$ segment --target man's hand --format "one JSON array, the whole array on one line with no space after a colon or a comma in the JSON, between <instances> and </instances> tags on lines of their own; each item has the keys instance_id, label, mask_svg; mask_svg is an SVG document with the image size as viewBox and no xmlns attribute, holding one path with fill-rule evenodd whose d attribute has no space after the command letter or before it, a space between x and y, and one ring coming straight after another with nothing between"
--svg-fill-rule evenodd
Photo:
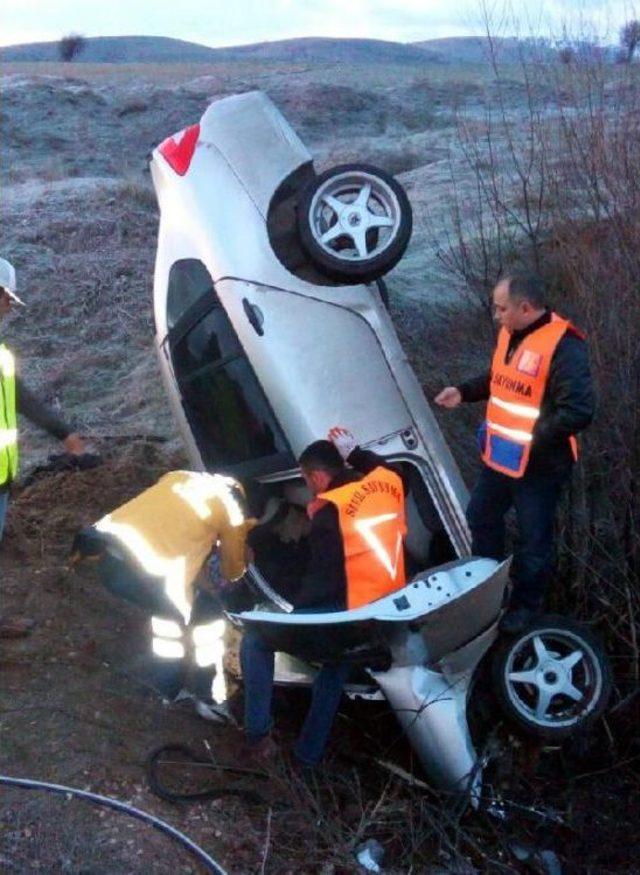
<instances>
[{"instance_id":1,"label":"man's hand","mask_svg":"<svg viewBox=\"0 0 640 875\"><path fill-rule=\"evenodd\" d=\"M446 408L451 409L457 407L462 401L462 396L460 390L455 387L451 386L443 389L434 399L435 403Z\"/></svg>"},{"instance_id":2,"label":"man's hand","mask_svg":"<svg viewBox=\"0 0 640 875\"><path fill-rule=\"evenodd\" d=\"M78 433L71 433L64 439L63 444L68 453L79 456L86 453L86 449L84 441Z\"/></svg>"},{"instance_id":3,"label":"man's hand","mask_svg":"<svg viewBox=\"0 0 640 875\"><path fill-rule=\"evenodd\" d=\"M211 555L209 562L208 575L204 574L202 578L205 583L204 588L208 588L206 585L208 583L211 589L217 593L229 587L230 583L228 579L223 576L221 568L221 561L219 553L216 551Z\"/></svg>"},{"instance_id":4,"label":"man's hand","mask_svg":"<svg viewBox=\"0 0 640 875\"><path fill-rule=\"evenodd\" d=\"M344 428L336 426L331 428L328 433L327 439L332 442L340 454L342 458L346 461L357 445L357 441L351 432Z\"/></svg>"}]
</instances>

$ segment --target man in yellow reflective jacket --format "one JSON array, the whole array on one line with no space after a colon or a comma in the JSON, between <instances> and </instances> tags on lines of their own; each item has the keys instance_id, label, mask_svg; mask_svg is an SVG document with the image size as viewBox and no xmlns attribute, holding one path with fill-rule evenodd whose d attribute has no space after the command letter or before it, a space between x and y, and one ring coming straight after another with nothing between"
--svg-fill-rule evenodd
<instances>
[{"instance_id":1,"label":"man in yellow reflective jacket","mask_svg":"<svg viewBox=\"0 0 640 875\"><path fill-rule=\"evenodd\" d=\"M18 414L25 416L36 425L63 442L66 451L77 456L85 452L83 440L53 412L40 402L20 378L14 355L0 340L0 543L3 535L11 484L15 480L18 469ZM5 259L0 258L0 319L5 318L15 306L25 306L16 293L16 274L13 265ZM31 620L21 617L5 617L0 620L0 637L17 637L27 633L33 624Z\"/></svg>"},{"instance_id":2,"label":"man in yellow reflective jacket","mask_svg":"<svg viewBox=\"0 0 640 875\"><path fill-rule=\"evenodd\" d=\"M201 716L215 718L215 706L225 702L226 694L223 666L225 624L218 601L208 592L201 573L209 556L215 551L223 581L235 581L244 574L246 536L254 521L246 518L243 510L244 494L238 481L220 475L188 471L173 471L164 475L157 483L81 532L76 538L74 550L75 557L92 557L98 560L103 584L113 593L142 607L151 614L152 664L153 685L169 699L176 698L187 680Z\"/></svg>"}]
</instances>

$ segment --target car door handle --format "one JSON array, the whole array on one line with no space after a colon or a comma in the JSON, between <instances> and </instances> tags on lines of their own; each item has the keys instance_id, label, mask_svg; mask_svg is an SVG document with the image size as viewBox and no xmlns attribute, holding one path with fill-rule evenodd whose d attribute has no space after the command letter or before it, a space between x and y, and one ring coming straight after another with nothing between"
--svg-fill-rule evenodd
<instances>
[{"instance_id":1,"label":"car door handle","mask_svg":"<svg viewBox=\"0 0 640 875\"><path fill-rule=\"evenodd\" d=\"M258 306L251 303L244 297L242 301L245 313L251 325L259 336L264 336L264 330L263 325L264 323L264 317L262 312Z\"/></svg>"}]
</instances>

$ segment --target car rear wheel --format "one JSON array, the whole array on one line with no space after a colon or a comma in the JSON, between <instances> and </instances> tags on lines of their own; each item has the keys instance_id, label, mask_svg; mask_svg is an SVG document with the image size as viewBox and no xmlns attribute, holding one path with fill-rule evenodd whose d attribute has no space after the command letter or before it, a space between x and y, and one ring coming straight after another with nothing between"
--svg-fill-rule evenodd
<instances>
[{"instance_id":1,"label":"car rear wheel","mask_svg":"<svg viewBox=\"0 0 640 875\"><path fill-rule=\"evenodd\" d=\"M346 282L370 282L379 278L396 265L406 250L412 232L412 213L410 203L402 186L391 176L378 168L363 164L348 164L335 167L322 174L303 190L298 207L298 226L302 245L313 262L327 275Z\"/></svg>"},{"instance_id":2,"label":"car rear wheel","mask_svg":"<svg viewBox=\"0 0 640 875\"><path fill-rule=\"evenodd\" d=\"M538 618L523 633L500 644L494 655L492 668L496 694L503 709L508 717L526 732L545 739L560 740L595 720L603 713L611 692L611 673L606 654L594 636L581 625L564 617L548 615Z\"/></svg>"}]
</instances>

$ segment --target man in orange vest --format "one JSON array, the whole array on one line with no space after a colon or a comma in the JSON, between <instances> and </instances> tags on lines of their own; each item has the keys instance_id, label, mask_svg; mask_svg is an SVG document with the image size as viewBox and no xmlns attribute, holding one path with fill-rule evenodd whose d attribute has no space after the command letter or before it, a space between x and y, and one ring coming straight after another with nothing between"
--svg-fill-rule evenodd
<instances>
[{"instance_id":1,"label":"man in orange vest","mask_svg":"<svg viewBox=\"0 0 640 875\"><path fill-rule=\"evenodd\" d=\"M296 591L288 596L298 610L322 612L357 608L405 586L403 539L406 532L402 478L376 454L360 449L352 435L344 429L334 427L329 434L330 440L316 441L304 450L299 460L302 475L313 497L307 508L311 523L308 539L311 553L308 569ZM276 749L270 737L274 660L273 650L254 633L248 632L243 639L240 653L245 695L245 728L248 758L259 760L269 759ZM313 686L311 705L294 751L298 763L305 767L314 767L321 759L339 703L349 666L332 664L321 667Z\"/></svg>"},{"instance_id":2,"label":"man in orange vest","mask_svg":"<svg viewBox=\"0 0 640 875\"><path fill-rule=\"evenodd\" d=\"M493 291L494 312L500 329L490 371L459 386L445 388L434 398L437 404L451 409L463 402L487 400L486 416L479 435L483 465L466 514L473 537L472 553L502 560L505 554L505 515L512 505L515 509L519 535L511 568L513 587L508 611L499 626L507 634L519 634L542 608L553 560L553 527L558 498L578 456L576 434L589 425L594 413L594 395L584 334L545 306L544 284L538 276L512 274L500 280Z\"/></svg>"}]
</instances>

